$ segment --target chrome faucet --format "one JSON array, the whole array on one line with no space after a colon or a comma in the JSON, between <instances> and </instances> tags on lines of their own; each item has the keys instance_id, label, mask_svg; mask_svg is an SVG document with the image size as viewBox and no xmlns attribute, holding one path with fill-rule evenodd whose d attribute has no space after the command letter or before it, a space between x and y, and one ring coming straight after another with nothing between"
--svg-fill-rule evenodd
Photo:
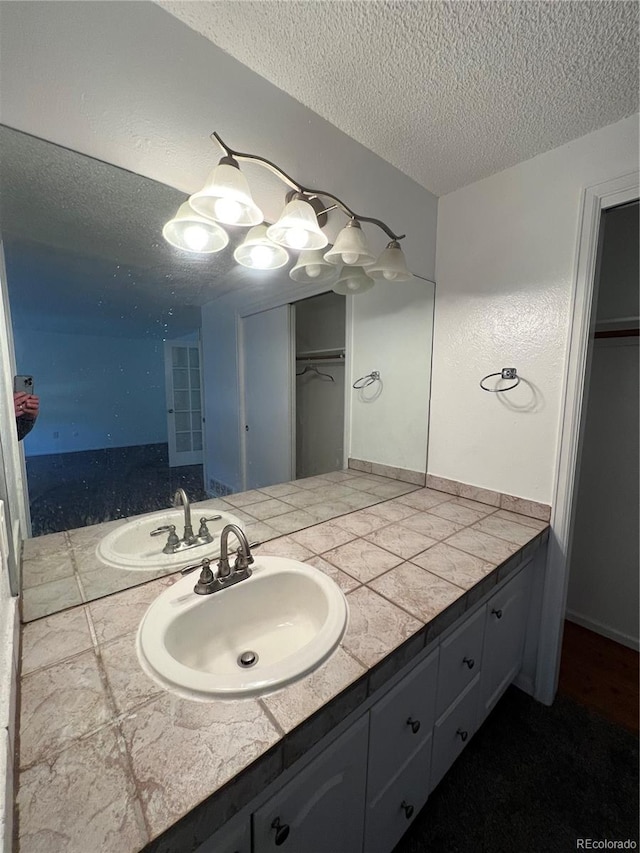
<instances>
[{"instance_id":1,"label":"chrome faucet","mask_svg":"<svg viewBox=\"0 0 640 853\"><path fill-rule=\"evenodd\" d=\"M187 544L193 544L195 538L194 535L191 520L191 513L189 500L184 489L178 488L174 494L173 503L173 507L178 507L182 503L184 510L184 526L183 541Z\"/></svg>"},{"instance_id":2,"label":"chrome faucet","mask_svg":"<svg viewBox=\"0 0 640 853\"><path fill-rule=\"evenodd\" d=\"M227 524L222 531L220 545L220 558L217 565L217 570L215 574L210 567L210 561L207 557L197 564L188 566L181 570L181 574L185 575L200 568L201 573L199 579L194 588L195 593L201 595L211 594L231 586L250 577L252 573L249 567L254 561L251 549L259 546L260 542L255 542L250 545L242 529L234 524ZM228 548L228 537L231 532L235 535L240 544L236 552L236 558L232 569L229 563Z\"/></svg>"}]
</instances>

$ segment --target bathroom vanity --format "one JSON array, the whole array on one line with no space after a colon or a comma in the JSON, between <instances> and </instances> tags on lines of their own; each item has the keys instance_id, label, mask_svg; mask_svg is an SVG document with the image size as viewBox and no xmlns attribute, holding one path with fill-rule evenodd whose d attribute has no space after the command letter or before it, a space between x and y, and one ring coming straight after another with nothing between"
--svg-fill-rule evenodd
<instances>
[{"instance_id":1,"label":"bathroom vanity","mask_svg":"<svg viewBox=\"0 0 640 853\"><path fill-rule=\"evenodd\" d=\"M190 701L161 688L141 671L135 648L138 626L149 607L176 577L163 577L35 621L23 628L18 811L20 853L52 849L113 853L261 853L279 848L302 853L389 853L510 683L533 693L548 510L509 498L480 495L487 503L431 488L410 488L407 492L268 541L256 553L301 560L328 574L341 587L349 608L348 626L337 649L319 668L279 690L247 699ZM381 478L349 471L363 485L379 489ZM71 556L80 577L82 549ZM41 560L49 559L43 537L38 545ZM241 512L251 517L251 502Z\"/></svg>"}]
</instances>

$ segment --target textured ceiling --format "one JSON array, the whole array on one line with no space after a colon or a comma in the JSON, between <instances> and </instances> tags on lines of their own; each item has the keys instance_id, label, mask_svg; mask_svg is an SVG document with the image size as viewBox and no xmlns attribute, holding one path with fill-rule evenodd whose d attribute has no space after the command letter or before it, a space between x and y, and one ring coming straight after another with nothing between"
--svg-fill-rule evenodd
<instances>
[{"instance_id":1,"label":"textured ceiling","mask_svg":"<svg viewBox=\"0 0 640 853\"><path fill-rule=\"evenodd\" d=\"M158 5L439 196L635 113L638 109L638 3L619 0L563 2L450 2L366 0L227 0L223 2L180 2L161 0Z\"/></svg>"}]
</instances>

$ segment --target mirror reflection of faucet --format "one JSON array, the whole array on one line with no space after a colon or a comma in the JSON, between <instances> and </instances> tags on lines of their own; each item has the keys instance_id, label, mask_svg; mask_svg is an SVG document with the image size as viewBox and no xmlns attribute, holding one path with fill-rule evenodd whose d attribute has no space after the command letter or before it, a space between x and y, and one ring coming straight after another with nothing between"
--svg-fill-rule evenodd
<instances>
[{"instance_id":1,"label":"mirror reflection of faucet","mask_svg":"<svg viewBox=\"0 0 640 853\"><path fill-rule=\"evenodd\" d=\"M213 541L213 537L207 528L207 523L223 518L220 514L210 517L201 517L198 535L194 535L191 519L191 510L189 500L184 489L180 488L174 493L173 506L177 507L182 504L184 511L184 530L182 539L178 537L175 525L163 525L150 532L150 536L157 536L168 532L168 539L162 551L166 554L173 554L185 550L207 544Z\"/></svg>"},{"instance_id":2,"label":"mirror reflection of faucet","mask_svg":"<svg viewBox=\"0 0 640 853\"><path fill-rule=\"evenodd\" d=\"M241 528L234 524L228 524L222 529L220 544L220 558L217 564L217 572L213 571L210 566L211 561L206 557L199 563L183 568L180 574L185 575L200 568L201 572L199 579L194 588L195 593L201 595L211 594L231 586L250 577L252 573L250 567L254 560L250 549L257 547L262 543L256 542L249 544L245 534ZM228 537L230 533L234 533L240 544L236 551L236 557L232 568L229 563L228 546Z\"/></svg>"}]
</instances>

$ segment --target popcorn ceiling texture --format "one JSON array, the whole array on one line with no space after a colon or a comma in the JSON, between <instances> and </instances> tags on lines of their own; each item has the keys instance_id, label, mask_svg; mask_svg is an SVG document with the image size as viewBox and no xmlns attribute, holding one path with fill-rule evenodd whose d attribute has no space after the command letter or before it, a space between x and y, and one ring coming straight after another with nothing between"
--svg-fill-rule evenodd
<instances>
[{"instance_id":1,"label":"popcorn ceiling texture","mask_svg":"<svg viewBox=\"0 0 640 853\"><path fill-rule=\"evenodd\" d=\"M638 109L638 6L637 2L416 2L297 0L187 2L159 0L164 9L437 195L442 195L635 113Z\"/></svg>"}]
</instances>

